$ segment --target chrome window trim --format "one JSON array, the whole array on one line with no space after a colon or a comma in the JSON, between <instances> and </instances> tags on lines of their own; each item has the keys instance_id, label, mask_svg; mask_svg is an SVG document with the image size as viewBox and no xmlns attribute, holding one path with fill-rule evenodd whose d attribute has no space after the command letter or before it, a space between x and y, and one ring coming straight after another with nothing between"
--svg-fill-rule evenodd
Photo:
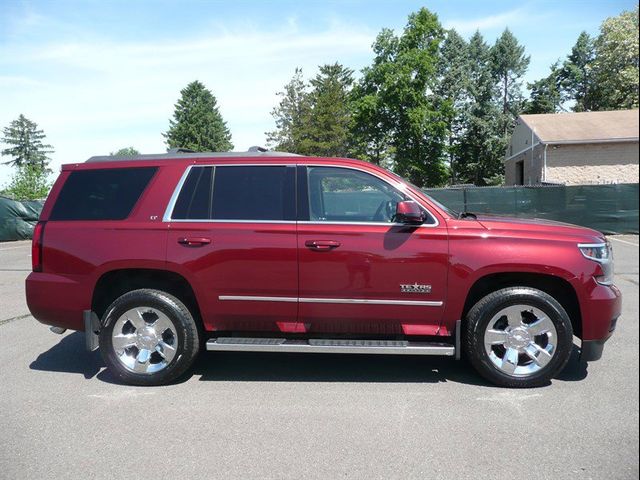
<instances>
[{"instance_id":1,"label":"chrome window trim","mask_svg":"<svg viewBox=\"0 0 640 480\"><path fill-rule=\"evenodd\" d=\"M286 302L291 303L295 302L304 303L337 304L393 305L412 306L421 306L440 307L444 305L444 301L418 301L404 300L382 299L360 299L338 298L284 297L254 296L242 296L222 295L217 298L222 301L251 301L274 302Z\"/></svg>"},{"instance_id":2,"label":"chrome window trim","mask_svg":"<svg viewBox=\"0 0 640 480\"><path fill-rule=\"evenodd\" d=\"M326 225L351 225L376 226L424 228L437 228L440 224L439 219L426 207L410 193L406 190L405 185L399 182L393 182L376 173L363 170L358 167L333 164L317 164L273 163L265 164L253 163L231 164L207 163L205 164L193 164L188 166L176 186L163 215L162 222L191 223L251 223L284 224ZM374 222L335 222L268 220L227 220L205 219L172 219L171 216L179 195L192 168L214 167L214 182L215 180L215 167L225 167L270 166L291 166L340 168L352 170L371 175L388 184L420 205L435 222L431 224L410 225L402 223Z\"/></svg>"}]
</instances>

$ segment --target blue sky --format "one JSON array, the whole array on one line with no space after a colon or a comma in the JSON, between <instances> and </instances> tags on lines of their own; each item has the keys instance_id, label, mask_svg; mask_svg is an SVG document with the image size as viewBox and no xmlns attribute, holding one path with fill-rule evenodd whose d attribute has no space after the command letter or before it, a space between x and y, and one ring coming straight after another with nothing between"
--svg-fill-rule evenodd
<instances>
[{"instance_id":1,"label":"blue sky","mask_svg":"<svg viewBox=\"0 0 640 480\"><path fill-rule=\"evenodd\" d=\"M318 65L338 61L358 71L372 60L371 44L383 26L401 31L409 14L424 6L436 13L445 27L455 28L467 38L478 28L490 43L508 26L525 46L532 59L526 81L546 75L549 65L567 54L582 29L595 35L603 19L636 7L632 0L564 1L348 1L149 1L141 0L43 1L39 2L0 0L0 127L4 127L21 113L41 125L55 149L52 166L56 172L60 164L83 161L91 155L102 154L130 145L146 153L164 152L163 136L181 88L196 78L203 82L214 92L232 133L236 151L265 143L264 132L274 127L270 112L277 102L276 92L289 80L296 66L302 67L306 76L313 76ZM12 170L0 166L0 187L8 181Z\"/></svg>"}]
</instances>

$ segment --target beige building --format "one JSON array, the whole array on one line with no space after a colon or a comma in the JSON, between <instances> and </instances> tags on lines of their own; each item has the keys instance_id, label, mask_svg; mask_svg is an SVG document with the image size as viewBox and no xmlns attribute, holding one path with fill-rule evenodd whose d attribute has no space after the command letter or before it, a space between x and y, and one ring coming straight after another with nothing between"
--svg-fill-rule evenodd
<instances>
[{"instance_id":1,"label":"beige building","mask_svg":"<svg viewBox=\"0 0 640 480\"><path fill-rule=\"evenodd\" d=\"M547 183L572 185L587 184L638 183L639 169L639 119L638 110L622 110L618 111L521 115L518 119L505 158L505 185L525 185Z\"/></svg>"}]
</instances>

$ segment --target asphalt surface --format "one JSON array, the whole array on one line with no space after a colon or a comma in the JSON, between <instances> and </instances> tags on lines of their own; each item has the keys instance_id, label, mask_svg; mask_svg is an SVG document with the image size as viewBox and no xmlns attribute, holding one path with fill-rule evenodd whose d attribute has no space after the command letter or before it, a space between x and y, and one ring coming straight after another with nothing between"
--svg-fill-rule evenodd
<instances>
[{"instance_id":1,"label":"asphalt surface","mask_svg":"<svg viewBox=\"0 0 640 480\"><path fill-rule=\"evenodd\" d=\"M498 389L483 382L466 364L441 358L283 354L213 353L201 355L190 377L174 386L139 388L117 384L106 370L98 352L86 353L82 334L73 332L57 337L27 314L22 284L30 265L28 242L0 243L0 479L45 478L184 478L293 479L309 478L462 479L531 478L536 479L638 479L638 378L638 236L614 239L617 284L624 294L623 315L600 363L580 364L575 351L567 369L547 387L525 391Z\"/></svg>"}]
</instances>

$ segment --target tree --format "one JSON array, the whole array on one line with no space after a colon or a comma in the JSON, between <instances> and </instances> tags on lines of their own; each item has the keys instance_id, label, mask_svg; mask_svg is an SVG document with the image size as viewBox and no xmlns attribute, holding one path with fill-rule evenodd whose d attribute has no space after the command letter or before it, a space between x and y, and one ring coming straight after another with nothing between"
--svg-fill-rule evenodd
<instances>
[{"instance_id":1,"label":"tree","mask_svg":"<svg viewBox=\"0 0 640 480\"><path fill-rule=\"evenodd\" d=\"M593 73L596 91L595 96L594 109L603 110L637 108L639 104L639 10L637 5L634 11L625 11L618 16L605 19L600 28L600 34L595 41L595 57L593 63Z\"/></svg>"},{"instance_id":2,"label":"tree","mask_svg":"<svg viewBox=\"0 0 640 480\"><path fill-rule=\"evenodd\" d=\"M52 146L44 143L46 136L42 130L38 128L37 124L29 120L21 114L17 119L11 122L9 126L4 128L2 142L9 146L1 151L0 155L12 157L11 159L3 164L21 167L25 165L36 166L45 171L50 160L48 154L54 153Z\"/></svg>"},{"instance_id":3,"label":"tree","mask_svg":"<svg viewBox=\"0 0 640 480\"><path fill-rule=\"evenodd\" d=\"M577 112L593 110L593 79L591 74L595 53L593 40L584 30L579 36L570 54L564 63L561 70L557 72L559 83L559 88L563 102L570 101L574 101L573 110Z\"/></svg>"},{"instance_id":4,"label":"tree","mask_svg":"<svg viewBox=\"0 0 640 480\"><path fill-rule=\"evenodd\" d=\"M351 117L351 111L349 103L349 94L353 81L353 71L339 64L321 66L317 75L309 82L313 88L309 97L308 119L304 124L304 134L301 140L301 154L314 155L332 157L343 157L348 156L350 143L349 128Z\"/></svg>"},{"instance_id":5,"label":"tree","mask_svg":"<svg viewBox=\"0 0 640 480\"><path fill-rule=\"evenodd\" d=\"M531 58L524 54L524 47L520 45L518 41L507 27L491 49L491 60L493 73L500 86L502 101L503 125L503 132L505 136L509 134L515 118L520 112L522 105L521 80L527 70Z\"/></svg>"},{"instance_id":6,"label":"tree","mask_svg":"<svg viewBox=\"0 0 640 480\"><path fill-rule=\"evenodd\" d=\"M469 42L469 57L474 60L469 64L468 79L466 93L468 105L464 121L463 135L460 140L459 153L460 157L457 178L463 183L473 183L477 185L485 185L487 180L503 173L504 169L502 162L506 146L506 141L502 131L500 101L495 100L499 95L493 70L491 50L478 30L471 38Z\"/></svg>"},{"instance_id":7,"label":"tree","mask_svg":"<svg viewBox=\"0 0 640 480\"><path fill-rule=\"evenodd\" d=\"M452 185L456 183L456 169L460 154L460 140L464 130L464 122L466 117L468 104L466 94L469 81L468 74L471 60L469 56L469 48L467 42L454 30L449 30L441 47L438 69L438 81L435 92L441 103L447 107L450 114L447 119L447 143L446 148Z\"/></svg>"},{"instance_id":8,"label":"tree","mask_svg":"<svg viewBox=\"0 0 640 480\"><path fill-rule=\"evenodd\" d=\"M173 119L169 120L170 128L163 135L169 148L186 148L197 152L210 151L228 151L233 149L230 132L218 109L216 98L200 81L194 81L181 91L181 97L176 104Z\"/></svg>"},{"instance_id":9,"label":"tree","mask_svg":"<svg viewBox=\"0 0 640 480\"><path fill-rule=\"evenodd\" d=\"M283 91L276 93L281 99L278 105L273 109L271 113L275 120L276 126L276 130L266 133L268 145L273 147L278 150L290 152L300 153L304 127L309 115L310 103L309 94L307 90L307 84L303 81L302 72L301 68L296 68L293 76L289 82L284 87Z\"/></svg>"},{"instance_id":10,"label":"tree","mask_svg":"<svg viewBox=\"0 0 640 480\"><path fill-rule=\"evenodd\" d=\"M48 194L52 184L48 180L48 176L49 170L36 164L26 164L18 166L8 186L3 190L3 194L19 200L36 200L45 198Z\"/></svg>"},{"instance_id":11,"label":"tree","mask_svg":"<svg viewBox=\"0 0 640 480\"><path fill-rule=\"evenodd\" d=\"M526 84L531 91L530 98L525 104L523 112L528 114L551 113L555 113L562 110L563 96L560 86L561 82L560 71L557 64L551 66L551 73L545 78Z\"/></svg>"},{"instance_id":12,"label":"tree","mask_svg":"<svg viewBox=\"0 0 640 480\"><path fill-rule=\"evenodd\" d=\"M133 147L123 147L125 148L120 148L119 150L110 153L110 156L133 156L140 155L139 151Z\"/></svg>"},{"instance_id":13,"label":"tree","mask_svg":"<svg viewBox=\"0 0 640 480\"><path fill-rule=\"evenodd\" d=\"M410 15L406 26L401 36L397 37L389 30L383 30L378 36L374 45L375 58L372 66L365 70L359 91L364 93L356 102L355 122L363 122L375 112L379 113L378 123L372 130L361 124L354 127L355 131L365 132L358 145L382 145L380 132L383 128L388 132L393 153L394 169L418 185L435 186L445 184L447 177L447 170L444 161L444 148L450 107L443 105L433 93L437 84L437 70L440 45L444 38L444 32L436 15L424 8Z\"/></svg>"}]
</instances>

